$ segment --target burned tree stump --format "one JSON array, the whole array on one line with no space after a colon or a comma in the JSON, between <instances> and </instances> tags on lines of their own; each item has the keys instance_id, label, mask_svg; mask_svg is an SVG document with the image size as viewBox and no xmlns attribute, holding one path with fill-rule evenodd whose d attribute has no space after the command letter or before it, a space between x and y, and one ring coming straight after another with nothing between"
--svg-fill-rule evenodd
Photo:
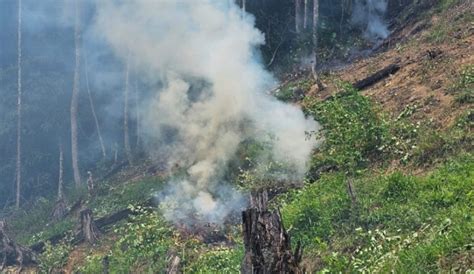
<instances>
[{"instance_id":1,"label":"burned tree stump","mask_svg":"<svg viewBox=\"0 0 474 274\"><path fill-rule=\"evenodd\" d=\"M100 231L97 226L93 218L93 214L91 209L85 209L81 211L80 216L80 229L79 233L81 237L84 240L91 244L93 244L97 242L99 238L100 234Z\"/></svg>"},{"instance_id":2,"label":"burned tree stump","mask_svg":"<svg viewBox=\"0 0 474 274\"><path fill-rule=\"evenodd\" d=\"M302 253L299 243L294 253L292 252L290 238L282 224L281 215L278 211L270 212L267 207L268 197L267 191L252 196L251 201L251 206L243 212L243 229L245 249L245 255L241 267L241 273L248 274L293 273L304 273L299 265L301 261Z\"/></svg>"},{"instance_id":3,"label":"burned tree stump","mask_svg":"<svg viewBox=\"0 0 474 274\"><path fill-rule=\"evenodd\" d=\"M65 198L61 198L57 200L55 205L51 214L51 218L55 221L58 221L64 219L64 217L68 214L67 205L64 199Z\"/></svg>"},{"instance_id":4,"label":"burned tree stump","mask_svg":"<svg viewBox=\"0 0 474 274\"><path fill-rule=\"evenodd\" d=\"M20 270L24 266L36 264L36 260L35 255L31 250L25 247L19 245L12 241L7 235L4 221L0 221L0 271L10 266L19 266Z\"/></svg>"}]
</instances>

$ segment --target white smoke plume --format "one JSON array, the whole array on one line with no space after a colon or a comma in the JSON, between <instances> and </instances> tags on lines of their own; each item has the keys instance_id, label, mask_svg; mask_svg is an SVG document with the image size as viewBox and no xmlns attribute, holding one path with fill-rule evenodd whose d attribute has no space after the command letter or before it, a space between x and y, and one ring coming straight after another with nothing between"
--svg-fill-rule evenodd
<instances>
[{"instance_id":1,"label":"white smoke plume","mask_svg":"<svg viewBox=\"0 0 474 274\"><path fill-rule=\"evenodd\" d=\"M317 122L305 117L299 107L279 102L265 92L277 83L258 61L257 47L264 43L264 35L254 27L252 16L247 15L243 17L240 9L228 1L216 0L158 0L102 1L98 4L98 14L96 22L96 30L105 36L119 57L125 60L130 53L136 71L154 83L158 80L161 84L156 90L156 96L144 106L142 115L149 152L159 159L166 159L169 168L180 167L186 169L186 175L182 178L171 180L167 188L157 196L164 205L164 215L173 221L186 222L192 216L211 222L221 222L228 213L242 205L242 198L223 181L226 166L234 156L238 147L245 139L272 136L272 154L274 159L291 164L295 168L292 175L303 178L309 156L316 143L315 138L307 139L306 133L318 130Z\"/></svg>"},{"instance_id":2,"label":"white smoke plume","mask_svg":"<svg viewBox=\"0 0 474 274\"><path fill-rule=\"evenodd\" d=\"M374 40L383 39L387 38L390 33L386 24L383 19L388 7L388 0L356 0L351 19L353 23L359 26L364 29L364 34L367 39Z\"/></svg>"}]
</instances>

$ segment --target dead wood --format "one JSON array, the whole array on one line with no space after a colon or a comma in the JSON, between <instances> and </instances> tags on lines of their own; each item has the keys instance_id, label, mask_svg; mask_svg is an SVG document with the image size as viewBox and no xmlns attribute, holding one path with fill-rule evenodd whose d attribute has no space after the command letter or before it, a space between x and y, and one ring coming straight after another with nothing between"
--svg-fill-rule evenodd
<instances>
[{"instance_id":1,"label":"dead wood","mask_svg":"<svg viewBox=\"0 0 474 274\"><path fill-rule=\"evenodd\" d=\"M267 207L268 200L268 196L267 192L262 192L251 196L251 206L242 213L243 221L243 228L245 251L245 255L241 267L241 272L245 274L290 273L304 273L298 264L301 262L302 250L299 245L293 254L291 247L290 237L287 233L282 223L280 211L269 211Z\"/></svg>"},{"instance_id":2,"label":"dead wood","mask_svg":"<svg viewBox=\"0 0 474 274\"><path fill-rule=\"evenodd\" d=\"M181 260L177 255L172 255L169 260L168 269L167 267L166 273L169 274L178 274L179 272L179 267Z\"/></svg>"},{"instance_id":3,"label":"dead wood","mask_svg":"<svg viewBox=\"0 0 474 274\"><path fill-rule=\"evenodd\" d=\"M28 248L22 246L17 244L9 238L6 232L6 226L4 221L0 221L0 270L4 270L6 267L15 266L19 266L20 270L25 266L36 264L36 258L34 252Z\"/></svg>"},{"instance_id":4,"label":"dead wood","mask_svg":"<svg viewBox=\"0 0 474 274\"><path fill-rule=\"evenodd\" d=\"M51 214L53 221L58 221L64 219L64 218L68 213L67 209L67 205L64 198L59 198L61 199L57 200L55 205Z\"/></svg>"},{"instance_id":5,"label":"dead wood","mask_svg":"<svg viewBox=\"0 0 474 274\"><path fill-rule=\"evenodd\" d=\"M393 74L394 74L399 71L401 65L397 64L392 64L363 79L353 84L353 87L356 89L361 90L371 86L375 84Z\"/></svg>"},{"instance_id":6,"label":"dead wood","mask_svg":"<svg viewBox=\"0 0 474 274\"><path fill-rule=\"evenodd\" d=\"M98 240L100 235L100 231L93 219L93 214L92 210L88 209L85 209L81 211L80 216L80 230L78 231L78 235L79 235L78 239L83 239L89 243L92 244L96 243Z\"/></svg>"}]
</instances>

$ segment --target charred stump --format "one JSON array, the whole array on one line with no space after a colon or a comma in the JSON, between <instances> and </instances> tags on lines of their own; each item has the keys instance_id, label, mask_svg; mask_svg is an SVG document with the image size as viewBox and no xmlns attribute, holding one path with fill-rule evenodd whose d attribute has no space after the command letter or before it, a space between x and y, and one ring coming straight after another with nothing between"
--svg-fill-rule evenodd
<instances>
[{"instance_id":1,"label":"charred stump","mask_svg":"<svg viewBox=\"0 0 474 274\"><path fill-rule=\"evenodd\" d=\"M100 234L100 231L95 222L93 218L93 214L91 209L85 209L81 211L80 216L80 229L79 233L80 237L81 238L91 244L93 244L97 242L99 238Z\"/></svg>"},{"instance_id":2,"label":"charred stump","mask_svg":"<svg viewBox=\"0 0 474 274\"><path fill-rule=\"evenodd\" d=\"M291 248L291 244L290 237L283 226L280 211L269 211L267 207L268 197L267 191L251 196L251 206L243 212L243 228L245 251L245 255L241 267L241 273L248 274L293 273L304 273L299 265L301 261L302 253L299 243L294 253Z\"/></svg>"},{"instance_id":3,"label":"charred stump","mask_svg":"<svg viewBox=\"0 0 474 274\"><path fill-rule=\"evenodd\" d=\"M68 213L67 205L64 199L65 198L61 198L56 201L55 205L51 214L51 218L55 221L59 221L65 218Z\"/></svg>"},{"instance_id":4,"label":"charred stump","mask_svg":"<svg viewBox=\"0 0 474 274\"><path fill-rule=\"evenodd\" d=\"M21 270L23 266L27 266L29 265L36 264L36 260L35 255L31 250L25 247L21 246L17 244L9 238L6 232L5 223L4 221L0 221L0 271L7 267L14 266L18 266Z\"/></svg>"}]
</instances>

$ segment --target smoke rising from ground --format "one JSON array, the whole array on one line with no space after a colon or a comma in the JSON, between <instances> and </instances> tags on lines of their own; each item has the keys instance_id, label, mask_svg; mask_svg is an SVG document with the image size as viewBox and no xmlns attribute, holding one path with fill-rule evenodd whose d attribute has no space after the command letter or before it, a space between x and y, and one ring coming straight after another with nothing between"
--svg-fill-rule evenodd
<instances>
[{"instance_id":1,"label":"smoke rising from ground","mask_svg":"<svg viewBox=\"0 0 474 274\"><path fill-rule=\"evenodd\" d=\"M384 21L384 16L387 10L388 4L388 0L356 0L355 5L352 16L352 22L357 25L364 29L364 33L366 38L371 40L386 39L390 33L388 29L387 25Z\"/></svg>"},{"instance_id":2,"label":"smoke rising from ground","mask_svg":"<svg viewBox=\"0 0 474 274\"><path fill-rule=\"evenodd\" d=\"M239 145L247 139L261 139L268 136L272 143L272 156L274 160L290 164L293 168L292 176L301 178L305 172L307 161L316 141L306 139L306 133L317 130L318 126L313 120L306 118L298 107L280 102L264 92L275 86L275 80L258 61L256 48L264 43L264 35L256 29L251 15L243 17L238 7L221 0L175 1L104 1L99 2L97 9L96 31L104 35L118 56L125 60L130 53L133 70L154 84L158 79L161 84L156 90L154 98L142 107L143 127L149 152L159 160L166 159L168 169L185 168L185 175L170 181L167 188L157 196L165 207L164 214L170 219L182 222L188 220L190 216L197 216L203 221L221 222L228 213L242 205L242 198L223 181L228 163L234 157Z\"/></svg>"}]
</instances>

